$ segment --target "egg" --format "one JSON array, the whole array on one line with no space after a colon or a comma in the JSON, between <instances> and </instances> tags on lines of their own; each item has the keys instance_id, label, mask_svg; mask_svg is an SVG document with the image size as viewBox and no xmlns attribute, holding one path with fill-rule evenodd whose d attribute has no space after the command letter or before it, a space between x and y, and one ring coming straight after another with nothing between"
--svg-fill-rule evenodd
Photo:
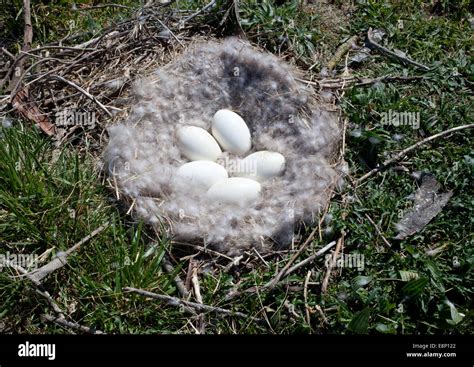
<instances>
[{"instance_id":1,"label":"egg","mask_svg":"<svg viewBox=\"0 0 474 367\"><path fill-rule=\"evenodd\" d=\"M216 183L220 181L228 178L228 173L224 167L214 162L210 161L199 160L187 163L178 168L175 174L177 178L184 181L195 189L202 189L204 192Z\"/></svg>"},{"instance_id":2,"label":"egg","mask_svg":"<svg viewBox=\"0 0 474 367\"><path fill-rule=\"evenodd\" d=\"M261 189L261 185L256 181L250 179L239 177L232 177L218 182L211 186L206 195L208 199L221 203L225 203L240 204L238 203L248 204L254 202L258 199Z\"/></svg>"},{"instance_id":3,"label":"egg","mask_svg":"<svg viewBox=\"0 0 474 367\"><path fill-rule=\"evenodd\" d=\"M285 167L285 157L280 153L268 151L258 151L247 156L239 162L236 174L238 176L250 178L260 182L267 180L273 177L279 176L283 174Z\"/></svg>"},{"instance_id":4,"label":"egg","mask_svg":"<svg viewBox=\"0 0 474 367\"><path fill-rule=\"evenodd\" d=\"M178 128L176 136L177 136L178 145L183 155L190 160L195 161L201 160L212 161L216 161L221 156L222 152L215 139L205 130L199 127L193 126L183 126Z\"/></svg>"},{"instance_id":5,"label":"egg","mask_svg":"<svg viewBox=\"0 0 474 367\"><path fill-rule=\"evenodd\" d=\"M213 118L212 129L212 133L222 148L226 151L236 154L243 154L250 150L251 146L251 137L249 129L244 120L237 114L229 110L223 109L216 112Z\"/></svg>"}]
</instances>

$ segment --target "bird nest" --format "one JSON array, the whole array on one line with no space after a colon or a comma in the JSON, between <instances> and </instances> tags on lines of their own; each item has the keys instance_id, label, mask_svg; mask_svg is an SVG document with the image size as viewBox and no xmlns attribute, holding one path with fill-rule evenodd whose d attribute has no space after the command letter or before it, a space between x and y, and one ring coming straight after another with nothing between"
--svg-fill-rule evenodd
<instances>
[{"instance_id":1,"label":"bird nest","mask_svg":"<svg viewBox=\"0 0 474 367\"><path fill-rule=\"evenodd\" d=\"M26 60L23 73L13 73L18 60L7 62L7 73L15 74L10 83L9 103L0 103L0 119L10 106L28 120L33 121L60 146L66 142L77 144L78 148L95 156L103 155L103 163L116 196L136 218L142 219L159 230L163 228L174 238L192 244L209 245L232 256L252 246L264 251L288 245L302 223L313 224L327 203L340 176L335 157L342 135L339 125L339 111L332 103L323 103L311 84L331 90L341 88L341 80L302 82L302 73L279 58L236 38L222 40L201 36L211 32L200 22L190 23L198 13L181 15L162 5L142 8L130 19L106 29L99 35L77 45L68 36L58 43L45 45L18 56ZM230 109L243 117L250 129L252 140L252 152L267 150L281 153L286 159L285 174L263 183L259 200L251 205L223 205L207 199L201 192L174 179L176 169L186 162L176 145L176 130L181 125L194 125L210 131L213 114L220 109ZM224 163L243 158L226 153L221 158ZM104 133L108 127L110 140Z\"/></svg>"},{"instance_id":2,"label":"bird nest","mask_svg":"<svg viewBox=\"0 0 474 367\"><path fill-rule=\"evenodd\" d=\"M167 65L159 68L149 77L136 82L134 88L136 103L125 120L109 128L110 139L104 155L104 161L116 190L135 216L158 228L164 227L176 240L213 246L218 251L233 255L255 246L262 252L290 244L299 223L312 224L324 209L340 176L333 163L341 138L337 109L319 101L314 91L299 81L299 72L279 58L256 48L236 37L219 41L214 40L194 43ZM250 153L265 150L281 153L286 159L284 174L263 182L260 196L255 203L223 203L210 199L194 186L176 179L176 170L187 161L177 146L176 131L180 126L191 125L210 130L214 113L221 109L229 109L239 114L248 125L253 140ZM221 158L221 163L240 159L231 153L225 153Z\"/></svg>"}]
</instances>

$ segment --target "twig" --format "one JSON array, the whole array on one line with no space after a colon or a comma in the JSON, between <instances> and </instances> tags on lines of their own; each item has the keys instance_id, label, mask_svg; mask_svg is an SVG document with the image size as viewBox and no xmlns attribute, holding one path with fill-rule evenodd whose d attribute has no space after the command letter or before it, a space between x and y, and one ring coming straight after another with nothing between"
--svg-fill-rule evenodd
<instances>
[{"instance_id":1,"label":"twig","mask_svg":"<svg viewBox=\"0 0 474 367\"><path fill-rule=\"evenodd\" d=\"M243 38L247 38L245 33L241 25L239 10L238 0L227 0L224 6L227 5L228 7L222 19L219 24L219 27L222 27L227 21L232 12L231 20L233 18L234 21L236 26L238 35Z\"/></svg>"},{"instance_id":2,"label":"twig","mask_svg":"<svg viewBox=\"0 0 474 367\"><path fill-rule=\"evenodd\" d=\"M81 246L88 241L107 228L111 224L108 221L107 223L99 227L69 249L57 256L51 261L47 264L36 270L32 271L29 275L35 281L39 282L52 272L66 265L68 256L69 256Z\"/></svg>"},{"instance_id":3,"label":"twig","mask_svg":"<svg viewBox=\"0 0 474 367\"><path fill-rule=\"evenodd\" d=\"M192 274L191 278L191 282L193 286L194 294L197 303L202 305L203 303L198 276L198 267L194 264L196 263L192 262L193 264ZM199 334L203 334L205 333L205 329L204 318L202 314L201 313L198 317L198 332Z\"/></svg>"},{"instance_id":4,"label":"twig","mask_svg":"<svg viewBox=\"0 0 474 367\"><path fill-rule=\"evenodd\" d=\"M315 307L315 308L318 312L320 315L322 320L320 324L321 324L322 327L325 323L328 323L328 321L325 315L323 310L319 304L318 303Z\"/></svg>"},{"instance_id":5,"label":"twig","mask_svg":"<svg viewBox=\"0 0 474 367\"><path fill-rule=\"evenodd\" d=\"M47 321L56 323L57 324L65 327L70 328L81 331L86 333L95 334L106 334L99 330L98 330L85 326L79 324L75 322L71 322L66 320L62 318L58 318L47 314L42 314L41 318Z\"/></svg>"},{"instance_id":6,"label":"twig","mask_svg":"<svg viewBox=\"0 0 474 367\"><path fill-rule=\"evenodd\" d=\"M14 61L15 61L15 56L8 51L8 50L3 47L1 47L0 50L5 54L11 59Z\"/></svg>"},{"instance_id":7,"label":"twig","mask_svg":"<svg viewBox=\"0 0 474 367\"><path fill-rule=\"evenodd\" d=\"M133 7L128 6L120 4L115 4L112 3L108 4L100 4L92 6L77 8L78 11L89 10L102 9L100 8L113 7L129 9L133 9Z\"/></svg>"},{"instance_id":8,"label":"twig","mask_svg":"<svg viewBox=\"0 0 474 367\"><path fill-rule=\"evenodd\" d=\"M49 293L44 287L42 283L34 277L25 269L19 265L13 264L7 260L6 265L16 270L21 273L35 285L35 291L42 296L48 300L48 302L55 312L62 318L64 318L64 314L61 309L53 299Z\"/></svg>"},{"instance_id":9,"label":"twig","mask_svg":"<svg viewBox=\"0 0 474 367\"><path fill-rule=\"evenodd\" d=\"M171 30L171 29L164 24L160 19L156 18L160 25L168 31L182 47L186 47L184 45L179 39Z\"/></svg>"},{"instance_id":10,"label":"twig","mask_svg":"<svg viewBox=\"0 0 474 367\"><path fill-rule=\"evenodd\" d=\"M225 260L233 261L233 258L214 250L201 246L187 243L183 242L173 241L172 244L175 245L191 247L200 251L205 254L211 254L220 257L227 259ZM196 256L194 255L189 255L191 256L186 256L179 259L181 260L185 260L188 258Z\"/></svg>"},{"instance_id":11,"label":"twig","mask_svg":"<svg viewBox=\"0 0 474 367\"><path fill-rule=\"evenodd\" d=\"M194 309L199 312L207 311L208 312L214 312L222 314L231 316L235 316L245 318L250 318L250 316L238 311L233 311L218 307L206 305L184 300L174 297L166 295L158 294L135 288L130 287L126 287L122 289L125 292L129 292L136 293L140 295L164 301L171 305L176 306L181 306L190 307ZM254 319L257 321L262 321L259 319Z\"/></svg>"},{"instance_id":12,"label":"twig","mask_svg":"<svg viewBox=\"0 0 474 367\"><path fill-rule=\"evenodd\" d=\"M400 60L402 63L406 64L410 64L426 71L430 70L430 68L425 65L422 64L400 55L382 46L372 39L372 28L369 28L368 32L367 33L367 43L369 47L371 46L381 52L381 53L393 58Z\"/></svg>"},{"instance_id":13,"label":"twig","mask_svg":"<svg viewBox=\"0 0 474 367\"><path fill-rule=\"evenodd\" d=\"M210 8L215 5L216 1L217 0L212 0L212 1L196 12L187 17L181 21L180 21L178 25L178 29L179 29L187 22L197 16L203 12L207 11Z\"/></svg>"},{"instance_id":14,"label":"twig","mask_svg":"<svg viewBox=\"0 0 474 367\"><path fill-rule=\"evenodd\" d=\"M58 49L62 50L62 49L66 50L77 51L94 51L97 49L93 48L89 48L77 46L71 46L53 45L44 45L46 46L37 47L30 50L28 51L31 52L36 52L44 50L53 49Z\"/></svg>"},{"instance_id":15,"label":"twig","mask_svg":"<svg viewBox=\"0 0 474 367\"><path fill-rule=\"evenodd\" d=\"M24 26L23 45L21 50L26 52L30 50L33 37L33 30L31 21L30 0L23 0L23 4L22 7L24 15ZM16 60L13 64L14 70L15 70L8 86L7 91L11 92L14 85L16 85L18 79L21 77L24 64L28 55L21 54Z\"/></svg>"},{"instance_id":16,"label":"twig","mask_svg":"<svg viewBox=\"0 0 474 367\"><path fill-rule=\"evenodd\" d=\"M337 244L334 240L327 245L322 248L315 253L298 263L286 271L285 276L287 276L295 271L300 268L313 261L325 253Z\"/></svg>"},{"instance_id":17,"label":"twig","mask_svg":"<svg viewBox=\"0 0 474 367\"><path fill-rule=\"evenodd\" d=\"M333 241L319 250L314 254L303 260L287 270L283 271L278 274L279 279L276 283L272 283L276 278L276 276L273 280L262 286L256 286L248 288L242 291L232 291L227 294L226 298L227 300L232 299L245 293L251 293L258 292L259 289L264 290L268 289L269 290L273 289L280 281L298 269L317 258L321 256L336 244L334 241ZM314 235L317 231L317 227L313 234Z\"/></svg>"},{"instance_id":18,"label":"twig","mask_svg":"<svg viewBox=\"0 0 474 367\"><path fill-rule=\"evenodd\" d=\"M385 244L389 247L391 247L391 245L385 237L377 225L367 213L365 215L366 217L369 221L374 227L377 233L382 239Z\"/></svg>"},{"instance_id":19,"label":"twig","mask_svg":"<svg viewBox=\"0 0 474 367\"><path fill-rule=\"evenodd\" d=\"M54 79L55 79L63 82L74 88L80 92L88 98L95 102L109 117L113 117L113 116L107 108L99 101L93 96L85 90L76 84L62 77L57 75L54 75L49 78Z\"/></svg>"},{"instance_id":20,"label":"twig","mask_svg":"<svg viewBox=\"0 0 474 367\"><path fill-rule=\"evenodd\" d=\"M177 287L179 292L181 295L181 297L186 299L189 297L189 293L184 284L178 274L173 279ZM175 270L170 262L164 257L162 261L165 271L169 273L170 274L174 274Z\"/></svg>"},{"instance_id":21,"label":"twig","mask_svg":"<svg viewBox=\"0 0 474 367\"><path fill-rule=\"evenodd\" d=\"M383 82L399 82L403 83L422 80L425 77L421 76L381 76L383 77L373 78L357 78L358 81L354 84L357 86L363 86L372 85L376 83Z\"/></svg>"},{"instance_id":22,"label":"twig","mask_svg":"<svg viewBox=\"0 0 474 367\"><path fill-rule=\"evenodd\" d=\"M61 309L53 299L49 293L44 287L43 284L34 277L23 268L21 266L13 264L9 261L5 265L9 266L18 271L28 278L35 286L36 292L46 298L48 302L54 311L58 316L56 317L47 314L40 316L48 321L54 322L60 325L79 330L85 332L95 334L103 334L101 331L95 330L78 324L74 322L67 321L63 312Z\"/></svg>"},{"instance_id":23,"label":"twig","mask_svg":"<svg viewBox=\"0 0 474 367\"><path fill-rule=\"evenodd\" d=\"M356 184L360 184L368 178L391 165L401 159L410 152L423 145L438 138L460 130L468 129L474 127L474 122L473 124L461 125L444 131L433 135L422 140L413 145L408 147L404 149L398 153L393 157L387 160L364 175L356 180Z\"/></svg>"},{"instance_id":24,"label":"twig","mask_svg":"<svg viewBox=\"0 0 474 367\"><path fill-rule=\"evenodd\" d=\"M354 85L359 86L363 86L372 85L376 83L383 82L403 82L401 83L416 81L424 79L424 76L392 76L388 75L375 78L365 78L353 76L348 77L332 78L326 78L314 81L304 80L305 79L294 78L298 81L311 85L317 86L321 88L330 89L346 89Z\"/></svg>"},{"instance_id":25,"label":"twig","mask_svg":"<svg viewBox=\"0 0 474 367\"><path fill-rule=\"evenodd\" d=\"M327 291L327 287L328 285L329 279L332 269L333 268L335 264L340 251L341 250L344 238L344 234L338 239L337 243L336 248L333 254L331 262L328 264L328 268L322 283L321 292L324 293Z\"/></svg>"},{"instance_id":26,"label":"twig","mask_svg":"<svg viewBox=\"0 0 474 367\"><path fill-rule=\"evenodd\" d=\"M303 294L304 297L305 309L306 320L309 327L311 328L310 308L309 309L308 300L308 283L311 275L311 271L308 271L308 272L305 278Z\"/></svg>"},{"instance_id":27,"label":"twig","mask_svg":"<svg viewBox=\"0 0 474 367\"><path fill-rule=\"evenodd\" d=\"M18 77L16 83L11 88L10 101L12 102L15 98L20 88L23 78L27 75L29 71L33 69L41 63L46 62L52 60L51 58L43 58L33 63ZM24 86L24 90L26 88L30 83L29 83ZM21 52L21 53L25 54L29 54L22 51Z\"/></svg>"},{"instance_id":28,"label":"twig","mask_svg":"<svg viewBox=\"0 0 474 367\"><path fill-rule=\"evenodd\" d=\"M264 285L265 288L270 289L274 288L279 281L283 277L287 274L287 272L290 267L296 260L301 254L305 249L309 243L311 243L318 230L319 227L315 227L309 236L303 244L298 250L290 259L281 271L270 281Z\"/></svg>"},{"instance_id":29,"label":"twig","mask_svg":"<svg viewBox=\"0 0 474 367\"><path fill-rule=\"evenodd\" d=\"M338 47L334 55L328 63L327 65L327 69L330 70L334 69L334 68L340 60L351 48L357 41L360 38L356 35L354 35L345 42Z\"/></svg>"}]
</instances>

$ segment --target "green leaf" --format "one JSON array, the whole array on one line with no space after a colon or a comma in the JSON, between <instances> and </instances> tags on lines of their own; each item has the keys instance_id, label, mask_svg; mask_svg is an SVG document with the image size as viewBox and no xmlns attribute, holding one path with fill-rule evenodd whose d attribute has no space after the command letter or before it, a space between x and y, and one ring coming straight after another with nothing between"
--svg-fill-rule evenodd
<instances>
[{"instance_id":1,"label":"green leaf","mask_svg":"<svg viewBox=\"0 0 474 367\"><path fill-rule=\"evenodd\" d=\"M371 282L373 278L370 276L356 276L356 277L352 279L351 284L352 288L355 290L359 289L359 288L363 287Z\"/></svg>"},{"instance_id":2,"label":"green leaf","mask_svg":"<svg viewBox=\"0 0 474 367\"><path fill-rule=\"evenodd\" d=\"M425 276L421 278L415 279L408 282L402 289L402 293L406 296L412 298L413 298L421 294L423 291L428 282L428 280Z\"/></svg>"},{"instance_id":3,"label":"green leaf","mask_svg":"<svg viewBox=\"0 0 474 367\"><path fill-rule=\"evenodd\" d=\"M419 278L419 274L416 272L411 271L407 271L401 270L399 272L401 280L405 282Z\"/></svg>"},{"instance_id":4,"label":"green leaf","mask_svg":"<svg viewBox=\"0 0 474 367\"><path fill-rule=\"evenodd\" d=\"M370 310L368 306L361 311L355 314L350 322L348 326L348 329L356 334L367 334L368 329L369 325Z\"/></svg>"},{"instance_id":5,"label":"green leaf","mask_svg":"<svg viewBox=\"0 0 474 367\"><path fill-rule=\"evenodd\" d=\"M376 326L376 330L382 333L387 334L394 334L396 333L396 329L395 325L391 325L382 323L378 323Z\"/></svg>"},{"instance_id":6,"label":"green leaf","mask_svg":"<svg viewBox=\"0 0 474 367\"><path fill-rule=\"evenodd\" d=\"M450 308L451 320L448 319L447 322L452 325L455 325L461 322L465 316L464 314L458 312L455 306L451 301L447 300L445 302L449 307Z\"/></svg>"}]
</instances>

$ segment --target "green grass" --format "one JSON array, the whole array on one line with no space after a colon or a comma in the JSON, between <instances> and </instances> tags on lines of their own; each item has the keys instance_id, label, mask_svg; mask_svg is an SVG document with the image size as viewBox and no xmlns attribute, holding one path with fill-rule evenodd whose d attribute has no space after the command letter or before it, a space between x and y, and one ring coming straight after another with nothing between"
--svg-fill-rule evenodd
<instances>
[{"instance_id":1,"label":"green grass","mask_svg":"<svg viewBox=\"0 0 474 367\"><path fill-rule=\"evenodd\" d=\"M92 5L90 1L84 0L74 1L76 7L72 7L72 2L65 0L55 0L47 2L31 1L31 16L34 38L34 44L43 44L60 40L66 37L77 36L74 41L79 44L82 39L87 40L114 22L119 22L127 19L132 14L133 10L139 7L139 3L128 0L119 0L113 3L127 6L131 8L106 7L87 10L82 9ZM22 0L10 0L4 2L0 16L0 21L5 25L0 31L0 38L11 51L16 52L21 48L23 33L22 13L21 8Z\"/></svg>"},{"instance_id":2,"label":"green grass","mask_svg":"<svg viewBox=\"0 0 474 367\"><path fill-rule=\"evenodd\" d=\"M317 237L303 257L345 233L345 253L364 257L364 270L346 267L339 269L331 278L327 292L322 294L320 289L326 268L322 259L294 274L274 290L251 294L229 301L225 296L236 286L243 289L269 281L286 262L287 257L253 263L250 269L241 266L225 272L218 266L200 276L203 303L235 310L265 320L261 323L235 318L223 318L207 312L204 317L207 333L317 333L346 334L359 333L406 334L473 333L473 312L471 308L474 288L473 217L474 205L472 185L474 150L472 146L472 132L465 130L418 149L401 163L411 172L424 171L435 174L444 191L452 190L454 194L446 207L421 232L401 241L392 240L400 213L412 204L407 198L418 186L410 175L401 171L387 170L368 180L355 191L349 184L344 192L335 197L329 210L331 231L321 238ZM59 150L35 129L16 123L14 127L0 129L0 252L45 254L45 263L59 251L67 249L107 221L111 224L73 255L67 266L49 276L45 285L69 319L111 333L193 333L198 319L177 307L123 292L123 287L135 287L179 297L173 277L162 270L163 257L171 253L178 258L187 254L173 249L165 236L156 237L145 225L132 221L115 201L114 194L105 189L104 179L97 170L95 157L72 146L64 146ZM391 154L428 136L455 126L472 122L472 33L468 20L469 5L466 1L442 2L436 9L424 2L412 0L404 2L371 1L356 6L348 24L327 29L324 17L316 11L305 11L296 0L278 8L270 1L247 1L241 4L242 26L253 42L307 69L316 77L326 62L313 56L323 48L329 56L343 40L354 34L364 35L369 27L385 30L386 34L382 43L389 48L401 50L416 61L426 64L432 70L424 72L400 64L373 51L368 60L352 67L352 74L373 77L384 75L422 75L424 79L415 83L378 84L366 87L353 87L345 92L339 103L349 122L346 157L353 177L361 177L374 163L383 161ZM0 275L0 318L5 326L4 332L65 333L70 331L40 320L40 314L51 312L46 300L34 292L29 282L9 279L10 270L4 268ZM381 113L390 111L420 112L420 127L381 125ZM311 311L309 325L306 320L302 285L308 271L312 271L306 304ZM370 216L393 246L388 248L365 215ZM196 9L207 2L180 1L178 6ZM184 279L188 265L187 259L175 271ZM54 40L57 34L45 32L36 40ZM426 251L442 246L440 253L429 256ZM216 21L215 10L201 21ZM67 24L70 14L64 13L60 22ZM59 12L66 7L58 3L52 9ZM279 36L288 39L280 50ZM91 15L99 24L102 14ZM113 10L124 17L127 11ZM87 29L86 24L78 24L79 29ZM307 236L312 228L307 228L302 235Z\"/></svg>"}]
</instances>

